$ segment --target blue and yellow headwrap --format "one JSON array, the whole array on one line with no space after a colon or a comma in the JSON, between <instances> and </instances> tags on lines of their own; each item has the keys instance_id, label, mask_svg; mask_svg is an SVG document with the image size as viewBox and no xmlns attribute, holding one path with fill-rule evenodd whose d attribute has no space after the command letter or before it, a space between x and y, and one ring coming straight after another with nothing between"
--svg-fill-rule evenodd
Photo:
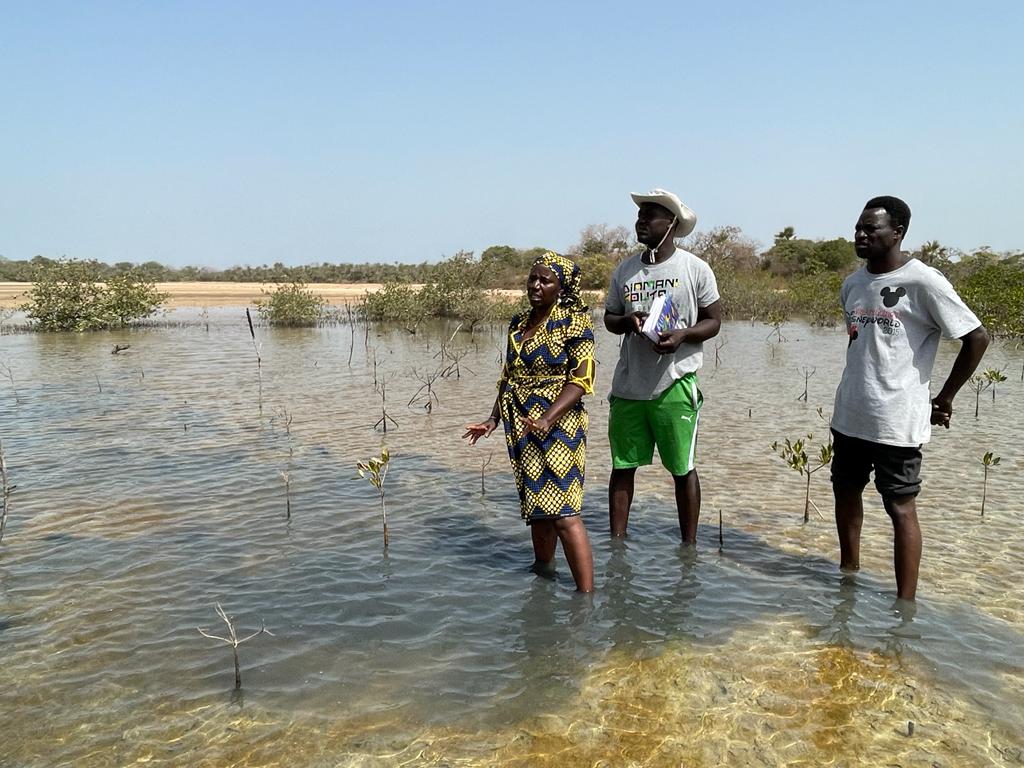
<instances>
[{"instance_id":1,"label":"blue and yellow headwrap","mask_svg":"<svg viewBox=\"0 0 1024 768\"><path fill-rule=\"evenodd\" d=\"M562 289L562 293L558 300L558 304L574 311L587 311L587 307L583 302L580 290L581 274L578 264L570 258L555 253L551 251L547 251L538 257L532 266L543 265L549 268L558 278Z\"/></svg>"}]
</instances>

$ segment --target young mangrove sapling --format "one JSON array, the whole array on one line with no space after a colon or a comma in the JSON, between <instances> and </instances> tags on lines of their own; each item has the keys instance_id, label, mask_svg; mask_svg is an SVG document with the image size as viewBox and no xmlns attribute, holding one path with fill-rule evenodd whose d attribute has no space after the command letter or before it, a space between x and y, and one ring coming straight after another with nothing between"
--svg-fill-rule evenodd
<instances>
[{"instance_id":1,"label":"young mangrove sapling","mask_svg":"<svg viewBox=\"0 0 1024 768\"><path fill-rule=\"evenodd\" d=\"M986 369L982 374L990 383L992 391L992 401L995 402L996 396L996 384L1007 381L1007 377L1003 374L1002 369Z\"/></svg>"},{"instance_id":2,"label":"young mangrove sapling","mask_svg":"<svg viewBox=\"0 0 1024 768\"><path fill-rule=\"evenodd\" d=\"M990 467L994 467L1000 464L1001 457L995 455L990 451L984 454L981 461L984 467L983 492L983 496L981 506L981 516L984 517L987 494L987 480Z\"/></svg>"},{"instance_id":3,"label":"young mangrove sapling","mask_svg":"<svg viewBox=\"0 0 1024 768\"><path fill-rule=\"evenodd\" d=\"M366 479L378 492L381 506L383 531L384 548L389 547L389 535L386 510L384 485L389 464L390 456L388 449L384 448L379 456L370 458L365 462L357 462L357 471L360 477Z\"/></svg>"},{"instance_id":4,"label":"young mangrove sapling","mask_svg":"<svg viewBox=\"0 0 1024 768\"><path fill-rule=\"evenodd\" d=\"M976 399L974 416L977 420L979 413L980 394L993 384L992 380L987 378L982 374L976 374L968 380L967 385L976 395Z\"/></svg>"},{"instance_id":5,"label":"young mangrove sapling","mask_svg":"<svg viewBox=\"0 0 1024 768\"><path fill-rule=\"evenodd\" d=\"M806 451L806 447L814 437L809 432L806 437L792 441L787 438L781 446L778 442L773 442L772 448L787 464L793 470L806 477L805 496L804 523L809 522L809 511L812 506L818 515L824 519L819 509L810 497L810 482L812 474L826 466L831 462L833 455L833 445L830 437L828 444L820 446L819 453L814 459L814 467Z\"/></svg>"}]
</instances>

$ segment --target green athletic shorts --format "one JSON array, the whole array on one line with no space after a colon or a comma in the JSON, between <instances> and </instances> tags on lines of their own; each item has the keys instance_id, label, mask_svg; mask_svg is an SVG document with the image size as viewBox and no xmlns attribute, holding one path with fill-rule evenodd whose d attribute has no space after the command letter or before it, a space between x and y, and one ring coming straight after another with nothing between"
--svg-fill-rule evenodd
<instances>
[{"instance_id":1,"label":"green athletic shorts","mask_svg":"<svg viewBox=\"0 0 1024 768\"><path fill-rule=\"evenodd\" d=\"M677 381L654 400L632 400L611 396L608 431L613 469L626 469L652 464L655 445L662 463L671 474L681 476L688 474L695 466L699 412L703 399L697 383L696 373L689 373Z\"/></svg>"}]
</instances>

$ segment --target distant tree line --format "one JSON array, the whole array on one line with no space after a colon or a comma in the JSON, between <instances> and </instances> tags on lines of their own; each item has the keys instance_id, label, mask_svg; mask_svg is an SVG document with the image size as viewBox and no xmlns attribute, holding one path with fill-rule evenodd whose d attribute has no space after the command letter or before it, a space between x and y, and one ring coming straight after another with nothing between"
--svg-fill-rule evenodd
<instances>
[{"instance_id":1,"label":"distant tree line","mask_svg":"<svg viewBox=\"0 0 1024 768\"><path fill-rule=\"evenodd\" d=\"M151 261L140 264L87 262L96 280L107 282L128 274L141 283L192 281L248 282L309 285L320 283L384 283L386 291L365 306L369 315L415 325L423 315L462 318L471 326L490 319L508 307L482 308L481 296L488 290L522 288L533 260L546 249L539 247L524 249L495 244L477 256L463 251L435 263L403 264L333 264L238 266L222 270L193 266L174 268ZM801 316L816 324L833 325L841 320L837 298L842 279L859 266L852 242L843 238L820 240L799 238L791 226L780 231L766 250L736 227L724 226L692 234L683 246L708 262L716 272L727 316L777 325L792 316ZM911 255L944 272L990 329L1000 335L1024 337L1024 252L997 253L986 247L967 253L929 240ZM606 289L613 268L637 248L631 232L624 227L592 225L582 230L578 242L567 251L581 266L584 289ZM68 261L38 256L22 262L0 258L0 281L40 282Z\"/></svg>"}]
</instances>

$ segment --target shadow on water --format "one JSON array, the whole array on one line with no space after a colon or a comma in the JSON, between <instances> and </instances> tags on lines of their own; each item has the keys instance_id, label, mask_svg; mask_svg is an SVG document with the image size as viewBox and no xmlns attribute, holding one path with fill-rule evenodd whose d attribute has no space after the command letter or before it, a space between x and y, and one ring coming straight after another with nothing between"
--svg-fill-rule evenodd
<instances>
[{"instance_id":1,"label":"shadow on water","mask_svg":"<svg viewBox=\"0 0 1024 768\"><path fill-rule=\"evenodd\" d=\"M508 507L487 518L470 510L481 506L480 496L464 490L472 487L472 476L448 471L448 512L423 520L428 550L443 551L451 568L481 574L481 599L495 605L519 603L499 626L511 641L507 647L519 665L514 681L550 679L571 688L589 666L613 648L640 658L657 654L671 641L714 647L753 625L791 620L815 644L882 653L898 664L933 670L953 687L1006 691L1001 672L1024 672L1016 651L1024 640L1020 632L969 607L929 598L918 604L895 600L889 582L863 574L841 574L834 561L814 554L793 554L743 530L727 530L724 550L714 551L706 542L717 541L718 527L699 526L700 549L679 546L674 520L662 516L669 530L649 520L638 520L627 539L610 539L599 509L587 512L595 521L589 527L594 548L597 588L593 596L575 596L567 567L559 554L558 577L554 582L525 573L532 558L527 529L518 519L515 496L488 497L482 504ZM423 455L405 458L410 476L434 460ZM529 684L529 696L544 699L542 684Z\"/></svg>"}]
</instances>

